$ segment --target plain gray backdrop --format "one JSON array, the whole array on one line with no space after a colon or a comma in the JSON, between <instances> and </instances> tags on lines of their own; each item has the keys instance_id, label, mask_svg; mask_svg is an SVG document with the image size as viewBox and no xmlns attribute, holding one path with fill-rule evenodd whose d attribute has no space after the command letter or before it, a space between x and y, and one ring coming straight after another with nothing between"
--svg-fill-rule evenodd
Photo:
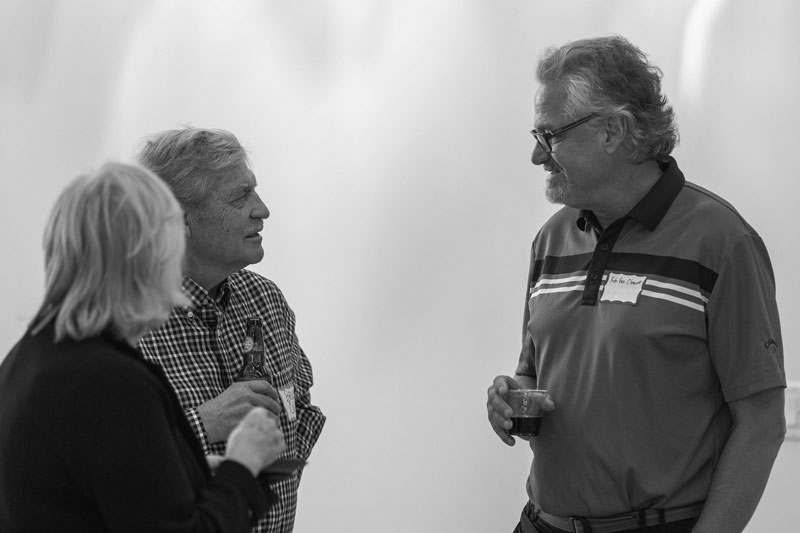
<instances>
[{"instance_id":1,"label":"plain gray backdrop","mask_svg":"<svg viewBox=\"0 0 800 533\"><path fill-rule=\"evenodd\" d=\"M107 159L128 160L144 134L188 124L232 130L249 150L262 197L273 213L263 231L266 258L252 269L278 282L298 317L298 336L315 369L314 398L330 418L301 482L297 532L511 532L526 498L524 486L531 452L523 443L509 449L494 436L486 420L485 393L494 375L513 373L519 349L530 243L538 227L558 208L543 200L544 171L530 164L535 62L543 47L582 37L619 33L640 46L664 71L664 89L676 110L683 140L675 154L687 178L727 198L762 235L770 251L776 275L789 379L798 380L800 366L795 352L800 302L796 209L800 63L800 4L792 0L737 1L731 0L237 0L0 0L0 240L2 251L3 304L0 311L0 359L22 334L43 294L41 237L48 211L67 180ZM800 469L800 443L786 442L749 532L777 530L793 522L791 499Z\"/></svg>"}]
</instances>

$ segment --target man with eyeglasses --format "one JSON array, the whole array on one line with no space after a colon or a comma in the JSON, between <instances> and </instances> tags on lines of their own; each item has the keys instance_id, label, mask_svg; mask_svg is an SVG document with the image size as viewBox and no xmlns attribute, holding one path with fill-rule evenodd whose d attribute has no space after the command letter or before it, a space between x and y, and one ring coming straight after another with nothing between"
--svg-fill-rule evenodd
<instances>
[{"instance_id":1,"label":"man with eyeglasses","mask_svg":"<svg viewBox=\"0 0 800 533\"><path fill-rule=\"evenodd\" d=\"M533 454L526 504L515 532L614 531L742 532L760 499L785 433L784 406L785 372L773 272L763 240L732 206L714 194L686 180L670 154L679 138L672 109L661 92L661 72L641 51L621 36L581 40L548 50L538 62L533 161L547 172L547 200L564 205L540 230L533 243L525 306L522 350L514 376L498 376L488 390L489 423L503 442L513 446L508 390L522 388L547 390L539 436L528 438Z\"/></svg>"}]
</instances>

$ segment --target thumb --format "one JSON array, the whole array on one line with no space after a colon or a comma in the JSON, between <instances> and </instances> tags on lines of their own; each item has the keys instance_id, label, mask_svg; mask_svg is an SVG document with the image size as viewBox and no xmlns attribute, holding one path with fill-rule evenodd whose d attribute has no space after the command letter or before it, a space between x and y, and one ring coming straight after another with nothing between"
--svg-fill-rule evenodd
<instances>
[{"instance_id":1,"label":"thumb","mask_svg":"<svg viewBox=\"0 0 800 533\"><path fill-rule=\"evenodd\" d=\"M494 380L493 384L495 389L499 394L503 395L509 390L519 389L520 387L518 383L512 378L508 376L497 376Z\"/></svg>"},{"instance_id":2,"label":"thumb","mask_svg":"<svg viewBox=\"0 0 800 533\"><path fill-rule=\"evenodd\" d=\"M542 409L545 411L550 411L555 409L555 405L549 393L547 393L543 402L542 403Z\"/></svg>"}]
</instances>

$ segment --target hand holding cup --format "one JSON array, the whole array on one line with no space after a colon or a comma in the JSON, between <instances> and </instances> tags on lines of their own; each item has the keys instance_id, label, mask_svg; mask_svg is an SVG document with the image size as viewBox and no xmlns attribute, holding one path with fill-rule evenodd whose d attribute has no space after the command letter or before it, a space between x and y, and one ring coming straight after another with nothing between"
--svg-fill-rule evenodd
<instances>
[{"instance_id":1,"label":"hand holding cup","mask_svg":"<svg viewBox=\"0 0 800 533\"><path fill-rule=\"evenodd\" d=\"M530 437L523 433L532 433L532 426L542 423L539 417L539 422L518 420L515 425L513 418L518 419L523 418L522 412L518 406L515 417L515 411L511 404L517 404L517 398L512 398L512 392L515 396L522 395L529 398L525 405L526 418L532 418L535 411L541 416L541 411L549 411L554 409L555 405L546 390L532 389L525 389L513 378L506 376L497 376L488 390L488 398L487 405L490 424L499 438L512 447L515 443L512 433L525 439ZM524 395L518 391L525 391L534 391Z\"/></svg>"}]
</instances>

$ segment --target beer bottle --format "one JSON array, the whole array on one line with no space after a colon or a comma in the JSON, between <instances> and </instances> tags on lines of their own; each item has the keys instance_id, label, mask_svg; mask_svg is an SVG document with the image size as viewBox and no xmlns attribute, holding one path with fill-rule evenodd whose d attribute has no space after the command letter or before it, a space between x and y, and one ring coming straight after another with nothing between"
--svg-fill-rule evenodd
<instances>
[{"instance_id":1,"label":"beer bottle","mask_svg":"<svg viewBox=\"0 0 800 533\"><path fill-rule=\"evenodd\" d=\"M268 380L269 376L265 365L266 361L266 357L261 322L260 318L251 317L247 319L246 326L246 333L243 348L244 363L234 381L244 381L260 379Z\"/></svg>"}]
</instances>

